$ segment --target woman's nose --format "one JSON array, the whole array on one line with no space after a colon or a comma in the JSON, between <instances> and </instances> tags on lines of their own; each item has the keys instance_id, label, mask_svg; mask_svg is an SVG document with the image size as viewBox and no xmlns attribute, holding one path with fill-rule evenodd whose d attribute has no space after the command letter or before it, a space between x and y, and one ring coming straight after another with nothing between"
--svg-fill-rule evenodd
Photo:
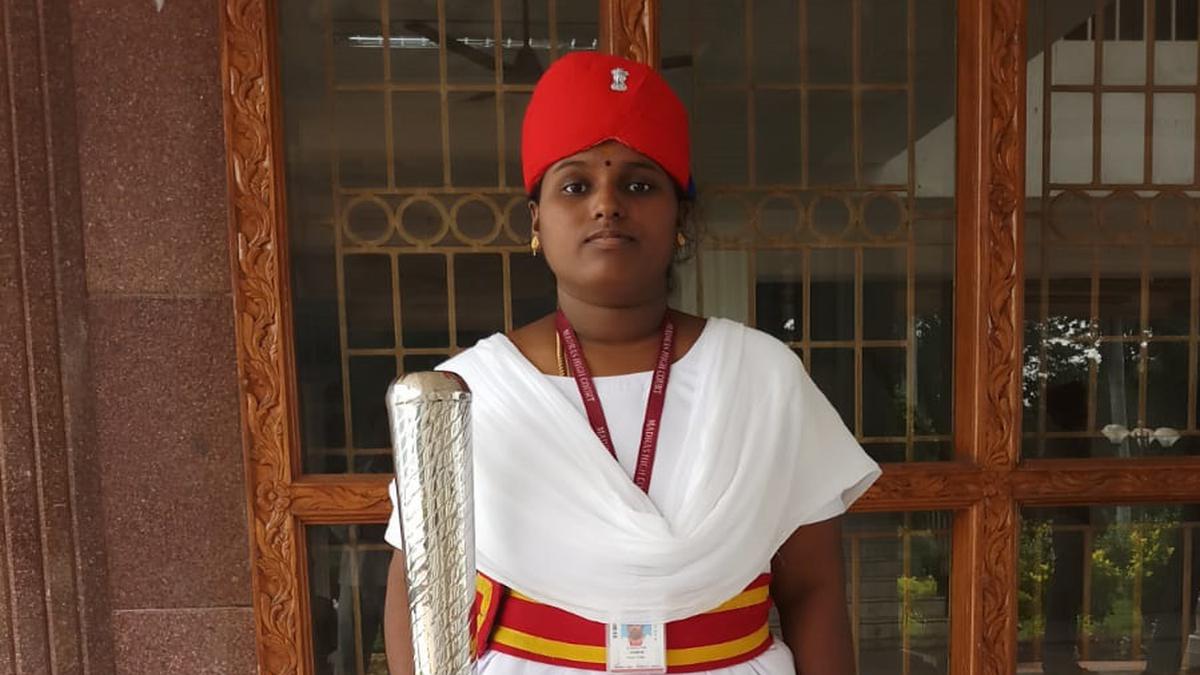
<instances>
[{"instance_id":1,"label":"woman's nose","mask_svg":"<svg viewBox=\"0 0 1200 675\"><path fill-rule=\"evenodd\" d=\"M605 182L596 186L592 203L593 218L597 220L615 220L623 217L623 209L616 184Z\"/></svg>"}]
</instances>

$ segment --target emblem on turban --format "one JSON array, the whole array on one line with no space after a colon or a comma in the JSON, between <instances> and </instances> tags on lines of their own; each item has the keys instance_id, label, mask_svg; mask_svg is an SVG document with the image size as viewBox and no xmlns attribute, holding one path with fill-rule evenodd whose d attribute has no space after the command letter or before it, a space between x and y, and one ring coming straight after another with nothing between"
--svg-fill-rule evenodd
<instances>
[{"instance_id":1,"label":"emblem on turban","mask_svg":"<svg viewBox=\"0 0 1200 675\"><path fill-rule=\"evenodd\" d=\"M624 92L628 90L627 79L629 75L628 71L622 68L614 68L610 71L613 79L609 89L619 92Z\"/></svg>"}]
</instances>

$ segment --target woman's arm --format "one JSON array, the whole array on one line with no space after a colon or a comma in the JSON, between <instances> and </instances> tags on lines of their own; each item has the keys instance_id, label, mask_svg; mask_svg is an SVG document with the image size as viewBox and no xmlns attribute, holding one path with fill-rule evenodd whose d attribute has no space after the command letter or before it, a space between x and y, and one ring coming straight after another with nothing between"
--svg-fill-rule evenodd
<instances>
[{"instance_id":1,"label":"woman's arm","mask_svg":"<svg viewBox=\"0 0 1200 675\"><path fill-rule=\"evenodd\" d=\"M789 538L779 550L772 563L771 595L780 615L784 640L793 653L798 675L855 675L855 657L846 605L841 532L841 517L825 521L800 527Z\"/></svg>"},{"instance_id":2,"label":"woman's arm","mask_svg":"<svg viewBox=\"0 0 1200 675\"><path fill-rule=\"evenodd\" d=\"M405 557L403 551L395 550L389 566L385 601L384 628L385 646L389 671L393 675L413 675L415 669L412 656L410 615L408 605Z\"/></svg>"}]
</instances>

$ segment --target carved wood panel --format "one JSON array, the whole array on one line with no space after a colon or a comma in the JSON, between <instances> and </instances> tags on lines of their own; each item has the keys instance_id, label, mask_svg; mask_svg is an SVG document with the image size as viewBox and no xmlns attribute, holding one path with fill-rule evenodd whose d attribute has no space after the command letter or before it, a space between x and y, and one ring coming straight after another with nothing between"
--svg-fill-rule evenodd
<instances>
[{"instance_id":1,"label":"carved wood panel","mask_svg":"<svg viewBox=\"0 0 1200 675\"><path fill-rule=\"evenodd\" d=\"M991 178L987 183L987 220L983 244L987 253L983 289L986 306L986 379L982 382L987 399L981 464L993 467L1014 467L1018 458L1021 390L1021 283L1024 271L1017 254L1021 247L1022 206L1024 199L1024 104L1025 60L1023 4L1021 0L994 0L989 4L991 11L987 58L988 142L986 146Z\"/></svg>"},{"instance_id":2,"label":"carved wood panel","mask_svg":"<svg viewBox=\"0 0 1200 675\"><path fill-rule=\"evenodd\" d=\"M284 674L301 672L307 631L301 618L303 563L296 522L292 514L290 409L296 398L287 385L291 365L287 354L291 337L285 310L288 300L283 222L276 199L282 180L274 160L276 111L272 99L273 68L268 30L269 4L264 0L230 0L225 3L222 54L229 189L231 205L231 257L233 262L235 322L251 540L252 599L256 620L256 639L260 672Z\"/></svg>"},{"instance_id":3,"label":"carved wood panel","mask_svg":"<svg viewBox=\"0 0 1200 675\"><path fill-rule=\"evenodd\" d=\"M652 0L610 0L601 3L601 17L600 35L602 48L609 53L623 56L632 60L657 66L659 62L659 3Z\"/></svg>"},{"instance_id":4,"label":"carved wood panel","mask_svg":"<svg viewBox=\"0 0 1200 675\"><path fill-rule=\"evenodd\" d=\"M1025 37L1024 8L1022 0L992 0L983 10L991 15L982 25L989 27L976 43L989 45L984 53L986 66L987 102L986 110L988 180L983 182L987 196L987 213L983 239L985 253L982 294L986 304L986 322L983 326L985 364L983 386L986 403L982 419L981 449L977 459L982 467L1000 471L995 481L985 481L984 497L979 508L979 544L976 548L979 616L977 643L982 654L975 672L987 675L1007 675L1016 671L1017 508L1005 480L1019 459L1022 354L1020 329L1023 268L1019 257L1024 193L1024 129Z\"/></svg>"},{"instance_id":5,"label":"carved wood panel","mask_svg":"<svg viewBox=\"0 0 1200 675\"><path fill-rule=\"evenodd\" d=\"M1200 457L1175 458L1087 460L1041 460L1028 462L1012 476L1014 498L1023 505L1038 506L1055 506L1075 504L1193 502L1200 500Z\"/></svg>"},{"instance_id":6,"label":"carved wood panel","mask_svg":"<svg viewBox=\"0 0 1200 675\"><path fill-rule=\"evenodd\" d=\"M306 478L293 484L292 512L305 523L336 524L385 522L391 509L388 491L389 475L366 476L358 475L339 475L322 478Z\"/></svg>"},{"instance_id":7,"label":"carved wood panel","mask_svg":"<svg viewBox=\"0 0 1200 675\"><path fill-rule=\"evenodd\" d=\"M956 455L978 467L979 501L958 515L952 542L951 672L998 674L1016 672L1016 615L1015 592L1018 521L1010 481L1019 459L1022 270L1019 256L1024 173L1023 99L1024 70L1024 14L1021 0L961 0L958 4L958 162L955 345L955 403Z\"/></svg>"}]
</instances>

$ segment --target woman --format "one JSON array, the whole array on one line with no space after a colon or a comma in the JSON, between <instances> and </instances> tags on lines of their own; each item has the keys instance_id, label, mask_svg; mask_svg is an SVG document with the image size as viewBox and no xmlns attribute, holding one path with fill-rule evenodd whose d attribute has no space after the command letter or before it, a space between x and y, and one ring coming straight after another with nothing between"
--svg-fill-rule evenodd
<instances>
[{"instance_id":1,"label":"woman","mask_svg":"<svg viewBox=\"0 0 1200 675\"><path fill-rule=\"evenodd\" d=\"M477 562L481 576L478 671L493 674L566 672L581 670L849 675L855 669L845 605L839 517L879 473L787 346L764 334L729 321L688 315L668 308L671 264L689 243L685 226L692 201L686 111L659 75L638 63L599 54L573 54L553 64L536 87L524 120L522 159L532 221L534 254L542 254L556 277L559 311L509 334L488 338L441 366L464 377L473 392ZM403 553L397 549L389 578L386 635L392 672L409 671ZM772 639L765 624L772 601L781 615L783 642ZM395 512L387 541L403 546Z\"/></svg>"}]
</instances>

